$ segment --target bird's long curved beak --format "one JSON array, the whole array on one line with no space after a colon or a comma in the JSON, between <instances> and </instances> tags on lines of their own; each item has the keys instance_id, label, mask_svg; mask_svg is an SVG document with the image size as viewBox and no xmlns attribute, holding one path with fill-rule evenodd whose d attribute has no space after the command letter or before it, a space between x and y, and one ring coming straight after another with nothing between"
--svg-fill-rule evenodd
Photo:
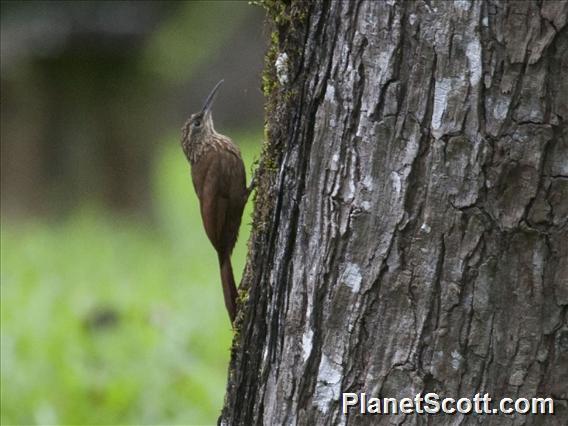
<instances>
[{"instance_id":1,"label":"bird's long curved beak","mask_svg":"<svg viewBox=\"0 0 568 426\"><path fill-rule=\"evenodd\" d=\"M205 101L202 109L202 113L206 114L206 113L210 112L213 103L217 92L219 88L224 81L223 79L217 83L208 96Z\"/></svg>"}]
</instances>

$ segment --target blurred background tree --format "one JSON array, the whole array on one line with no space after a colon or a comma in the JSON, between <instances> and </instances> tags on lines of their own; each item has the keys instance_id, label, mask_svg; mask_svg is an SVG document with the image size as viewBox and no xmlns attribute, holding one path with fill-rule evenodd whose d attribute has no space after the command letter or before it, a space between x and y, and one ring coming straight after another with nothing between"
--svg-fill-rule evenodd
<instances>
[{"instance_id":1,"label":"blurred background tree","mask_svg":"<svg viewBox=\"0 0 568 426\"><path fill-rule=\"evenodd\" d=\"M263 42L260 10L241 2L2 2L2 211L37 213L67 210L85 198L102 200L106 206L119 209L148 209L149 205L149 173L160 137L178 130L188 114L198 107L207 89L222 77L227 80L222 101L215 108L221 124L231 128L258 126L262 116L262 99L259 87Z\"/></svg>"},{"instance_id":2,"label":"blurred background tree","mask_svg":"<svg viewBox=\"0 0 568 426\"><path fill-rule=\"evenodd\" d=\"M215 423L222 404L231 336L230 325L224 311L215 255L203 232L187 165L179 145L180 129L189 114L198 109L207 93L221 77L226 80L214 109L218 130L233 137L240 146L249 172L262 140L262 94L260 86L264 48L263 10L240 1L146 2L46 2L1 2L1 339L1 424L175 424ZM234 261L237 280L244 262L250 210L248 205Z\"/></svg>"}]
</instances>

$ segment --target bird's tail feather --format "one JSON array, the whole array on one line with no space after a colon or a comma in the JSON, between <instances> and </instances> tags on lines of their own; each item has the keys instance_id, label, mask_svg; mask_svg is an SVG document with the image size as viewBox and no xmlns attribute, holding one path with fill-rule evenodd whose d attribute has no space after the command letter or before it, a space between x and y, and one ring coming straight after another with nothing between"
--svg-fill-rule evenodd
<instances>
[{"instance_id":1,"label":"bird's tail feather","mask_svg":"<svg viewBox=\"0 0 568 426\"><path fill-rule=\"evenodd\" d=\"M232 324L236 317L237 305L236 307L237 297L237 290L234 278L230 257L229 255L224 255L226 256L219 255L219 261L223 291L225 304Z\"/></svg>"}]
</instances>

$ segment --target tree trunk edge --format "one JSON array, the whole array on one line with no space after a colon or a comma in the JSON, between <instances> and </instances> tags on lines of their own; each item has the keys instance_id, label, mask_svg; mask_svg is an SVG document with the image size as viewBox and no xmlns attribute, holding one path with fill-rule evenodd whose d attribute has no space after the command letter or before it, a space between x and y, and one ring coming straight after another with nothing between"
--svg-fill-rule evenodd
<instances>
[{"instance_id":1,"label":"tree trunk edge","mask_svg":"<svg viewBox=\"0 0 568 426\"><path fill-rule=\"evenodd\" d=\"M258 258L273 236L267 226L277 213L279 181L279 171L283 162L283 146L289 141L288 133L292 119L290 105L300 103L301 95L296 88L302 84L288 85L290 77L301 78L298 71L302 53L296 46L302 46L308 18L313 3L308 0L294 0L287 2L276 0L257 0L250 3L264 8L266 12L265 31L269 33L269 42L265 56L262 78L262 88L265 98L265 116L264 139L258 166L256 171L257 185L253 195L253 217L250 237L247 243L248 252L242 279L238 289L238 313L235 321L225 398L218 424L238 424L243 415L235 412L245 405L252 409L252 402L239 401L236 397L239 393L234 389L243 383L240 380L245 357L251 353L243 347L243 343L255 330L255 318L263 315L264 307L252 305L257 299L253 293L261 290L263 271L253 271L253 265L263 264Z\"/></svg>"}]
</instances>

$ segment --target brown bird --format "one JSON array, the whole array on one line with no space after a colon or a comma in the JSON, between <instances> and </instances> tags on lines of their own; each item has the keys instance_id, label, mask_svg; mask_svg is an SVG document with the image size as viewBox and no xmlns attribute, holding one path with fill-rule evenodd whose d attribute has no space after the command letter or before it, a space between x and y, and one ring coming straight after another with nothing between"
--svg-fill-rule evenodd
<instances>
[{"instance_id":1,"label":"brown bird","mask_svg":"<svg viewBox=\"0 0 568 426\"><path fill-rule=\"evenodd\" d=\"M223 81L222 79L213 89L207 98L201 111L191 115L183 127L181 143L185 155L191 166L192 181L200 203L200 211L206 234L217 252L225 303L231 322L235 321L237 292L230 257L236 242L244 208L253 184L247 189L245 168L239 149L229 138L216 132L214 128L211 109L216 94Z\"/></svg>"}]
</instances>

